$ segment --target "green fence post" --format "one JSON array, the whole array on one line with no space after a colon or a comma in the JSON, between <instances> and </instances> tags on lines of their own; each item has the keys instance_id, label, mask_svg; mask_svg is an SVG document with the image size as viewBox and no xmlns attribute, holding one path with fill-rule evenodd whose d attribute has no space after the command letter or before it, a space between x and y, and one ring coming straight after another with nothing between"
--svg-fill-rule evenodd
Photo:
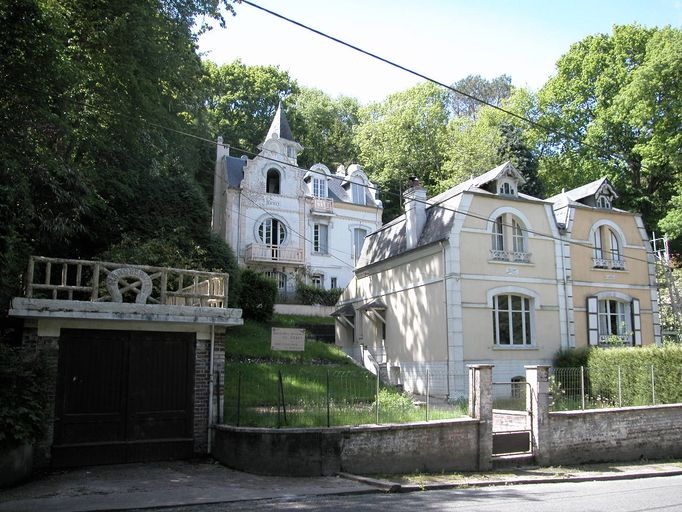
<instances>
[{"instance_id":1,"label":"green fence post","mask_svg":"<svg viewBox=\"0 0 682 512\"><path fill-rule=\"evenodd\" d=\"M584 411L585 407L585 385L584 366L580 366L580 373L581 381L580 385L581 391L581 400L582 408Z\"/></svg>"},{"instance_id":2,"label":"green fence post","mask_svg":"<svg viewBox=\"0 0 682 512\"><path fill-rule=\"evenodd\" d=\"M236 426L240 426L240 413L241 391L241 370L238 370L237 389L237 403Z\"/></svg>"},{"instance_id":3,"label":"green fence post","mask_svg":"<svg viewBox=\"0 0 682 512\"><path fill-rule=\"evenodd\" d=\"M379 370L377 366L376 383L375 395L376 413L376 424L380 424L379 400L379 386L380 388L379 379Z\"/></svg>"},{"instance_id":4,"label":"green fence post","mask_svg":"<svg viewBox=\"0 0 682 512\"><path fill-rule=\"evenodd\" d=\"M655 366L651 364L651 377L652 397L652 405L656 405L655 383Z\"/></svg>"},{"instance_id":5,"label":"green fence post","mask_svg":"<svg viewBox=\"0 0 682 512\"><path fill-rule=\"evenodd\" d=\"M426 374L426 420L428 423L429 419L429 407L430 385L430 372L428 368L427 367Z\"/></svg>"},{"instance_id":6,"label":"green fence post","mask_svg":"<svg viewBox=\"0 0 682 512\"><path fill-rule=\"evenodd\" d=\"M326 397L327 419L327 427L330 427L330 386L329 369L327 369L326 372Z\"/></svg>"},{"instance_id":7,"label":"green fence post","mask_svg":"<svg viewBox=\"0 0 682 512\"><path fill-rule=\"evenodd\" d=\"M284 424L285 425L287 425L286 407L285 402L282 373L281 370L278 370L279 389L281 401Z\"/></svg>"},{"instance_id":8,"label":"green fence post","mask_svg":"<svg viewBox=\"0 0 682 512\"><path fill-rule=\"evenodd\" d=\"M619 364L618 369L618 406L622 408L622 382L621 367Z\"/></svg>"}]
</instances>

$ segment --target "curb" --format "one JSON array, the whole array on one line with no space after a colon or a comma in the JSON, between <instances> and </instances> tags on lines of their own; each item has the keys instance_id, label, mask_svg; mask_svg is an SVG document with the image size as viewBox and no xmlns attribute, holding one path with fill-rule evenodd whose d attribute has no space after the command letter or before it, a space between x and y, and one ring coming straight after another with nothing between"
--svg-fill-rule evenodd
<instances>
[{"instance_id":1,"label":"curb","mask_svg":"<svg viewBox=\"0 0 682 512\"><path fill-rule=\"evenodd\" d=\"M592 481L606 481L676 476L682 475L682 469L657 472L612 474L602 475L597 474L589 476L555 477L538 478L534 479L527 478L512 480L499 480L437 483L420 485L412 484L404 484L345 473L337 473L338 476L370 485L389 493L407 493L423 491L456 489L461 488L505 486L556 483L576 483Z\"/></svg>"}]
</instances>

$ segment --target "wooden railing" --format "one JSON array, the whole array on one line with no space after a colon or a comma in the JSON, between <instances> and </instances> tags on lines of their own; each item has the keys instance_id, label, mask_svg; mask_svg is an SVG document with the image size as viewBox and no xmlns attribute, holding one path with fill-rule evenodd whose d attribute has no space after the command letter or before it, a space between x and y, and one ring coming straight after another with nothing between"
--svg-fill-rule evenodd
<instances>
[{"instance_id":1,"label":"wooden railing","mask_svg":"<svg viewBox=\"0 0 682 512\"><path fill-rule=\"evenodd\" d=\"M303 249L292 247L285 247L273 245L259 244L249 244L246 248L246 254L245 256L246 262L274 262L296 264L303 264L304 258Z\"/></svg>"},{"instance_id":2,"label":"wooden railing","mask_svg":"<svg viewBox=\"0 0 682 512\"><path fill-rule=\"evenodd\" d=\"M222 273L97 261L67 259L32 256L29 260L28 270L25 279L25 293L27 298L37 298L57 300L70 300L100 302L134 302L140 304L159 304L198 307L216 307L227 308L229 275Z\"/></svg>"}]
</instances>

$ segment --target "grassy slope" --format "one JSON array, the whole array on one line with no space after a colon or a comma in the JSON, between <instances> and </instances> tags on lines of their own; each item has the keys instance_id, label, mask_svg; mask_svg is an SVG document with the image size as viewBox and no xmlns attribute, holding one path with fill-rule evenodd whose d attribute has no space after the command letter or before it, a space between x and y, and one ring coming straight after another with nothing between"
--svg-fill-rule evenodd
<instances>
[{"instance_id":1,"label":"grassy slope","mask_svg":"<svg viewBox=\"0 0 682 512\"><path fill-rule=\"evenodd\" d=\"M372 423L376 422L376 377L353 363L345 353L335 346L316 341L306 341L304 352L271 351L270 346L270 327L294 327L298 324L327 323L329 319L277 315L272 323L267 324L245 321L244 325L229 330L226 345L225 418L227 423L256 426L319 426ZM380 395L380 422L397 422L425 420L425 409L414 406L409 398L384 385ZM432 419L462 415L451 410L440 412L432 410L429 415ZM287 419L284 423L284 412L279 406L282 393L287 411Z\"/></svg>"}]
</instances>

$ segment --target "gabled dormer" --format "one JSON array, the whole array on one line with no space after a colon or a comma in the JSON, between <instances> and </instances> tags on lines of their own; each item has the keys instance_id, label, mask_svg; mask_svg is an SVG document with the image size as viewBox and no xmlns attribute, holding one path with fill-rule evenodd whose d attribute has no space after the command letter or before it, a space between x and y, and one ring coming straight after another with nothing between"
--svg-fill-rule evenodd
<instances>
[{"instance_id":1,"label":"gabled dormer","mask_svg":"<svg viewBox=\"0 0 682 512\"><path fill-rule=\"evenodd\" d=\"M475 183L473 185L494 194L509 197L518 197L519 189L526 181L522 175L518 172L510 162L505 163L473 179Z\"/></svg>"},{"instance_id":2,"label":"gabled dormer","mask_svg":"<svg viewBox=\"0 0 682 512\"><path fill-rule=\"evenodd\" d=\"M264 142L257 147L265 152L268 152L270 157L287 162L292 165L297 165L297 156L303 149L302 145L295 141L281 102L280 102Z\"/></svg>"},{"instance_id":3,"label":"gabled dormer","mask_svg":"<svg viewBox=\"0 0 682 512\"><path fill-rule=\"evenodd\" d=\"M569 191L565 191L561 194L548 199L551 201L562 196L572 201L580 203L593 208L609 209L613 209L613 202L619 197L608 178L604 177L597 180L577 188Z\"/></svg>"}]
</instances>

